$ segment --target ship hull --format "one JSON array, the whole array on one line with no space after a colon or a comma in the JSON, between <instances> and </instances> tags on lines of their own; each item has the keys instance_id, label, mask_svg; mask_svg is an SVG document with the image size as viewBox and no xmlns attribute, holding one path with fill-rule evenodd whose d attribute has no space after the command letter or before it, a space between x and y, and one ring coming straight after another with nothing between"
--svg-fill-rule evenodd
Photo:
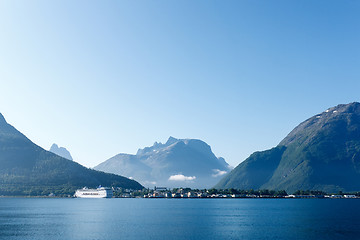
<instances>
[{"instance_id":1,"label":"ship hull","mask_svg":"<svg viewBox=\"0 0 360 240\"><path fill-rule=\"evenodd\" d=\"M84 188L85 189L80 189L75 192L74 196L78 198L111 198L113 197L113 193L111 189L107 188L92 189L88 189Z\"/></svg>"}]
</instances>

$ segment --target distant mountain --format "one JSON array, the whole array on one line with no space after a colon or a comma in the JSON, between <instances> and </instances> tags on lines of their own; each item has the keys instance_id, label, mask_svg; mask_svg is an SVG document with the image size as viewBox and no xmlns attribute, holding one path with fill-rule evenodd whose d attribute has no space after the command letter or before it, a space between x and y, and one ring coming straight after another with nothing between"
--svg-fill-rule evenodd
<instances>
[{"instance_id":1,"label":"distant mountain","mask_svg":"<svg viewBox=\"0 0 360 240\"><path fill-rule=\"evenodd\" d=\"M349 191L360 191L360 103L342 104L331 108L306 120L289 133L287 137L281 141L277 147L263 152L257 152L253 154L222 179L215 187L219 188L264 189L285 190L291 193L297 190L320 190L328 192Z\"/></svg>"},{"instance_id":2,"label":"distant mountain","mask_svg":"<svg viewBox=\"0 0 360 240\"><path fill-rule=\"evenodd\" d=\"M69 160L73 160L73 159L70 153L67 149L63 147L59 147L58 145L54 143L51 147L49 151L56 154L57 155L61 157L65 158Z\"/></svg>"},{"instance_id":3,"label":"distant mountain","mask_svg":"<svg viewBox=\"0 0 360 240\"><path fill-rule=\"evenodd\" d=\"M138 189L143 187L137 182L124 177L105 173L86 168L72 161L63 158L45 150L33 143L29 139L6 122L4 117L0 114L0 191L0 195L47 195L52 192L58 195L62 195L73 194L76 189L86 186L91 187L95 187L100 185Z\"/></svg>"},{"instance_id":4,"label":"distant mountain","mask_svg":"<svg viewBox=\"0 0 360 240\"><path fill-rule=\"evenodd\" d=\"M217 158L211 150L210 146L201 140L189 139L178 139L170 137L165 144L155 142L153 146L138 150L137 155L123 154L119 154L98 165L94 169L106 172L123 175L135 179L145 186L150 187L156 186L173 187L207 188L212 186L225 174L230 170L230 167L223 158Z\"/></svg>"}]
</instances>

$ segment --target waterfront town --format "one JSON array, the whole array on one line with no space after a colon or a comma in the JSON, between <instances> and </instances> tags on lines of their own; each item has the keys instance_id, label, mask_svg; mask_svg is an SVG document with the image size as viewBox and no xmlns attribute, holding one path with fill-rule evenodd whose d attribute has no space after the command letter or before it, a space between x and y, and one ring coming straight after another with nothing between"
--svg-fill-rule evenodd
<instances>
[{"instance_id":1,"label":"waterfront town","mask_svg":"<svg viewBox=\"0 0 360 240\"><path fill-rule=\"evenodd\" d=\"M339 192L335 194L330 194L320 191L306 191L298 190L292 194L288 194L283 190L278 191L270 190L246 190L228 189L224 190L212 189L201 189L179 188L169 189L165 187L156 187L153 189L136 190L128 189L123 189L121 188L113 189L115 198L360 198L360 192L354 193L345 193Z\"/></svg>"}]
</instances>

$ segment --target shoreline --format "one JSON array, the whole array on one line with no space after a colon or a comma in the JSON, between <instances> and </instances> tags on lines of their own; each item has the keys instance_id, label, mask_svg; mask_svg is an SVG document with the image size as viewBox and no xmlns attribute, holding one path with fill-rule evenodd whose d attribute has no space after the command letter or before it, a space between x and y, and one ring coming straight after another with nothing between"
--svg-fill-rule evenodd
<instances>
[{"instance_id":1,"label":"shoreline","mask_svg":"<svg viewBox=\"0 0 360 240\"><path fill-rule=\"evenodd\" d=\"M172 197L166 198L168 197L113 197L111 198L79 198L82 199L182 199L186 200L191 199L360 199L360 197L186 197L182 198ZM32 198L53 199L75 199L80 197L67 197L51 196L53 197L45 196L0 196L0 200L2 198Z\"/></svg>"}]
</instances>

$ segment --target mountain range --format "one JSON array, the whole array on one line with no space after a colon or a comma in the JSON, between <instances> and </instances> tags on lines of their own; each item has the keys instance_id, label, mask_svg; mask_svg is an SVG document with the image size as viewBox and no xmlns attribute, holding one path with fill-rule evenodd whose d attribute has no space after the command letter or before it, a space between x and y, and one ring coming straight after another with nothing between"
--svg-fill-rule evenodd
<instances>
[{"instance_id":1,"label":"mountain range","mask_svg":"<svg viewBox=\"0 0 360 240\"><path fill-rule=\"evenodd\" d=\"M223 178L215 187L221 189L229 188L246 189L264 189L285 190L291 193L297 190L321 190L327 192L336 192L341 191L348 192L360 190L360 103L341 104L331 108L304 121L293 130L275 147L269 150L254 153Z\"/></svg>"},{"instance_id":2,"label":"mountain range","mask_svg":"<svg viewBox=\"0 0 360 240\"><path fill-rule=\"evenodd\" d=\"M209 188L214 186L219 189L235 188L240 189L260 189L285 190L289 193L299 190L319 190L327 192L352 192L360 190L360 103L340 104L310 118L300 124L293 130L275 147L266 151L256 152L232 170L223 158L215 156L210 146L201 140L193 139L178 139L171 137L164 144L156 142L152 146L141 149L135 154L119 154L96 166L95 170L84 167L77 163L45 150L35 144L24 135L6 122L5 118L0 114L0 195L45 195L52 193L59 195L67 195L84 186L95 187L99 185L138 189L143 189L141 183L147 187L159 186L172 188L176 187Z\"/></svg>"},{"instance_id":3,"label":"mountain range","mask_svg":"<svg viewBox=\"0 0 360 240\"><path fill-rule=\"evenodd\" d=\"M95 187L99 185L137 189L143 189L142 185L135 181L124 177L113 174L109 174L86 168L75 162L68 160L53 153L45 150L35 144L24 135L6 122L5 118L0 113L0 195L47 195L52 192L58 195L68 195L73 194L76 189L86 186L91 187Z\"/></svg>"},{"instance_id":4,"label":"mountain range","mask_svg":"<svg viewBox=\"0 0 360 240\"><path fill-rule=\"evenodd\" d=\"M126 154L119 154L94 167L94 169L102 171L121 175L135 179L147 187L159 186L172 188L177 187L206 188L214 186L225 173L232 169L223 158L216 157L212 151L210 146L201 140L193 139L177 139L171 136L165 144L155 142L153 146L138 150L136 155Z\"/></svg>"}]
</instances>

